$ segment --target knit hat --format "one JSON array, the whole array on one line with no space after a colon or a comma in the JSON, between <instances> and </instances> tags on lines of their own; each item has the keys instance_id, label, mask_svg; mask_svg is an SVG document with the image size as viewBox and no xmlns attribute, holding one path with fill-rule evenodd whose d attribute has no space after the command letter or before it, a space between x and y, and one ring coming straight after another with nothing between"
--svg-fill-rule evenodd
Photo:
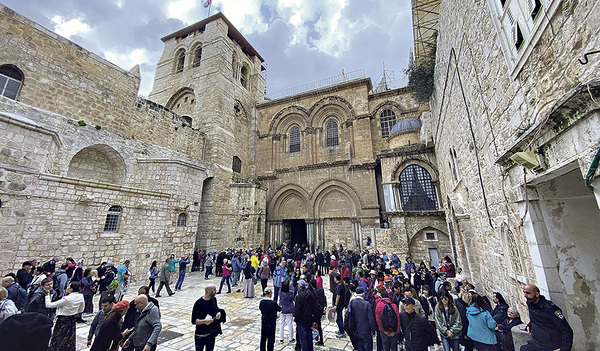
<instances>
[{"instance_id":1,"label":"knit hat","mask_svg":"<svg viewBox=\"0 0 600 351\"><path fill-rule=\"evenodd\" d=\"M405 304L410 304L415 305L415 300L411 297L407 297L402 300L402 302Z\"/></svg>"},{"instance_id":2,"label":"knit hat","mask_svg":"<svg viewBox=\"0 0 600 351\"><path fill-rule=\"evenodd\" d=\"M125 300L121 300L112 307L112 310L118 312L127 310L129 307L129 302Z\"/></svg>"},{"instance_id":3,"label":"knit hat","mask_svg":"<svg viewBox=\"0 0 600 351\"><path fill-rule=\"evenodd\" d=\"M359 286L359 287L356 288L356 294L363 294L364 292L364 288Z\"/></svg>"}]
</instances>

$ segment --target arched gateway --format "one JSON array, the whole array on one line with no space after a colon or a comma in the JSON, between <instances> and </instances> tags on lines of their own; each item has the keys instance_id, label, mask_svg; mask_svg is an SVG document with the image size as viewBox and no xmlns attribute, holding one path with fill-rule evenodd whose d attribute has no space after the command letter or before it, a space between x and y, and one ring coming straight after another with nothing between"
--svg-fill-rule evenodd
<instances>
[{"instance_id":1,"label":"arched gateway","mask_svg":"<svg viewBox=\"0 0 600 351\"><path fill-rule=\"evenodd\" d=\"M282 243L303 244L313 248L320 247L322 248L341 244L348 247L362 246L362 232L360 222L360 200L355 191L347 184L338 180L330 180L322 183L310 192L295 184L289 184L282 187L275 193L268 205L268 231L265 239L267 244L276 246Z\"/></svg>"}]
</instances>

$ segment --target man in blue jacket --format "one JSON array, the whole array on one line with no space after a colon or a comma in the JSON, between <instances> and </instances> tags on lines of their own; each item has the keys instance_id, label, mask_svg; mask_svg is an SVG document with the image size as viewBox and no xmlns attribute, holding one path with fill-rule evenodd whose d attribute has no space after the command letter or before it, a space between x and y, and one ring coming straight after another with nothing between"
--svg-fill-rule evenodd
<instances>
[{"instance_id":1,"label":"man in blue jacket","mask_svg":"<svg viewBox=\"0 0 600 351\"><path fill-rule=\"evenodd\" d=\"M240 273L242 270L242 266L239 253L236 253L232 259L231 263L232 267L232 286L237 286L237 285L239 278Z\"/></svg>"},{"instance_id":2,"label":"man in blue jacket","mask_svg":"<svg viewBox=\"0 0 600 351\"><path fill-rule=\"evenodd\" d=\"M273 275L274 295L273 299L276 303L278 300L279 294L284 278L287 273L286 265L286 261L287 260L283 259L280 264L280 265L276 267L274 272Z\"/></svg>"},{"instance_id":3,"label":"man in blue jacket","mask_svg":"<svg viewBox=\"0 0 600 351\"><path fill-rule=\"evenodd\" d=\"M373 343L372 332L377 330L377 326L371 305L364 298L365 290L361 287L356 287L356 298L350 302L346 318L351 318L352 320L347 324L350 329L345 331L350 335L351 335L357 350L362 351L373 351Z\"/></svg>"},{"instance_id":4,"label":"man in blue jacket","mask_svg":"<svg viewBox=\"0 0 600 351\"><path fill-rule=\"evenodd\" d=\"M527 302L529 312L530 322L527 327L531 333L532 339L525 345L521 346L520 351L532 351L551 350L570 351L573 343L573 333L572 329L566 320L560 308L540 294L539 288L531 284L523 286L523 292Z\"/></svg>"}]
</instances>

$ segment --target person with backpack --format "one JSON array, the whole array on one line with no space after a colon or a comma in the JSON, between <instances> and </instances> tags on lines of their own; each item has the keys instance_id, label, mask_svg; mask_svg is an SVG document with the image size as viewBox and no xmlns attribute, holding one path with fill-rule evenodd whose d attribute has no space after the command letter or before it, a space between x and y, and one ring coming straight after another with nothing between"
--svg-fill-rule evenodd
<instances>
[{"instance_id":1,"label":"person with backpack","mask_svg":"<svg viewBox=\"0 0 600 351\"><path fill-rule=\"evenodd\" d=\"M114 298L114 291L119 280L115 279L114 262L108 262L105 267L104 275L100 277L99 281L98 290L100 293L100 301L110 298ZM99 307L101 310L101 303Z\"/></svg>"},{"instance_id":2,"label":"person with backpack","mask_svg":"<svg viewBox=\"0 0 600 351\"><path fill-rule=\"evenodd\" d=\"M381 291L379 294L381 298L377 300L375 308L375 317L379 332L379 337L381 338L383 351L398 351L398 343L401 336L400 323L400 316L398 306L391 301L387 291Z\"/></svg>"},{"instance_id":3,"label":"person with backpack","mask_svg":"<svg viewBox=\"0 0 600 351\"><path fill-rule=\"evenodd\" d=\"M355 297L348 306L346 315L347 327L346 332L352 336L353 344L356 350L361 351L373 351L373 345L372 332L377 330L377 324L373 315L371 304L364 299L365 291L363 287L357 287Z\"/></svg>"},{"instance_id":4,"label":"person with backpack","mask_svg":"<svg viewBox=\"0 0 600 351\"><path fill-rule=\"evenodd\" d=\"M343 319L343 314L345 295L346 290L339 274L336 273L334 276L335 289L333 297L334 303L331 308L336 310L336 321L338 328L338 332L336 333L336 337L341 338L345 335Z\"/></svg>"},{"instance_id":5,"label":"person with backpack","mask_svg":"<svg viewBox=\"0 0 600 351\"><path fill-rule=\"evenodd\" d=\"M68 282L68 276L66 271L68 267L68 263L64 263L59 269L57 269L53 277L53 287L57 294L58 299L62 298L65 295Z\"/></svg>"},{"instance_id":6,"label":"person with backpack","mask_svg":"<svg viewBox=\"0 0 600 351\"><path fill-rule=\"evenodd\" d=\"M441 337L444 351L459 351L460 347L459 342L462 331L462 323L459 310L454 305L451 295L447 292L441 292L439 296L438 303L434 310L435 319L436 323L436 327Z\"/></svg>"}]
</instances>

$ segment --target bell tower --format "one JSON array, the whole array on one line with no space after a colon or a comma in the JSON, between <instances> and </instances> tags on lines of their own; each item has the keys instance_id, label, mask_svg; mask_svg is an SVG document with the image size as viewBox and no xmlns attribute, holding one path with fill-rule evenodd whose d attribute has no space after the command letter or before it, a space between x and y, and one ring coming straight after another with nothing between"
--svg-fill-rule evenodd
<instances>
[{"instance_id":1,"label":"bell tower","mask_svg":"<svg viewBox=\"0 0 600 351\"><path fill-rule=\"evenodd\" d=\"M225 244L233 234L223 225L234 218L224 218L248 209L244 205L238 210L234 201L230 201L237 191L236 183L254 184L255 166L255 105L264 99L264 79L261 73L263 59L250 44L221 12L160 39L164 42L164 49L157 66L153 88L148 98L182 116L188 122L182 128L190 127L202 131L207 135L203 161L213 164L212 170L213 178L205 182L202 196L200 225L196 245L203 248L220 248L231 245ZM252 237L249 233L236 237L238 241L253 241L257 235L254 229ZM262 244L262 237L255 241ZM175 138L178 131L173 131Z\"/></svg>"}]
</instances>

